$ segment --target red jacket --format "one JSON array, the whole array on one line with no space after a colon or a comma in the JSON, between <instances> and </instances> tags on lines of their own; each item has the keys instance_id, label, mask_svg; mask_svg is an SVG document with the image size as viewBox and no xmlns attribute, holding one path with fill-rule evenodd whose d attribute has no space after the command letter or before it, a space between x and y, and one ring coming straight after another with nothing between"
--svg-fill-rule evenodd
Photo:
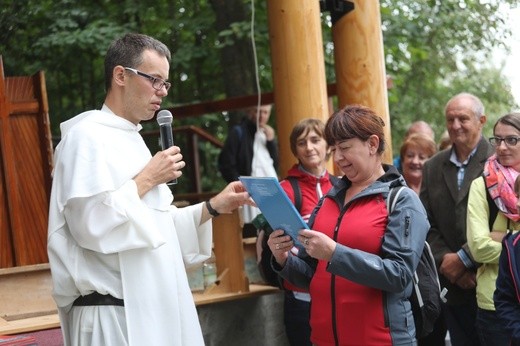
<instances>
[{"instance_id":1,"label":"red jacket","mask_svg":"<svg viewBox=\"0 0 520 346\"><path fill-rule=\"evenodd\" d=\"M413 273L418 265L430 225L425 211L416 192L404 187L389 215L386 205L386 199L391 188L405 185L404 180L393 166L382 165L386 173L376 181L355 196L345 205L345 195L351 183L344 177L323 197L318 206L319 210L312 215L309 225L313 230L323 233L338 243L329 261L318 260L307 255L303 249L298 256L289 256L284 266L280 267L275 260L271 262L273 268L285 280L302 287L308 287L311 297L310 325L312 330L311 339L314 344L322 346L357 345L369 346L396 345L416 345L414 320L409 299L413 286Z\"/></svg>"},{"instance_id":2,"label":"red jacket","mask_svg":"<svg viewBox=\"0 0 520 346\"><path fill-rule=\"evenodd\" d=\"M330 336L337 333L340 345L344 345L347 339L349 345L360 345L367 344L370 339L370 345L388 345L392 344L390 333L385 319L384 298L382 290L362 285L344 278L338 275L332 275L327 269L328 263L324 261L319 261L311 283L310 292L312 297L319 297L319 304L311 304L311 324L313 332L313 341L321 345L327 344L325 340L330 341ZM331 238L341 244L370 253L381 255L381 244L386 228L388 214L382 197L361 199L344 214L343 214L335 200L329 198L325 199L314 221L313 229L321 231ZM336 332L331 331L336 326Z\"/></svg>"},{"instance_id":3,"label":"red jacket","mask_svg":"<svg viewBox=\"0 0 520 346\"><path fill-rule=\"evenodd\" d=\"M302 201L300 213L303 219L307 222L311 214L318 202L320 197L317 189L321 190L321 195L325 195L329 191L332 186L329 173L327 171L322 177L318 178L305 172L298 168L299 167L296 163L288 172L288 177L296 177L300 188ZM285 192L294 205L295 199L294 192L290 183L287 179L283 179L280 183Z\"/></svg>"},{"instance_id":4,"label":"red jacket","mask_svg":"<svg viewBox=\"0 0 520 346\"><path fill-rule=\"evenodd\" d=\"M312 212L318 203L320 197L318 193L319 189L321 191L321 195L325 195L329 191L332 186L329 173L327 172L320 178L305 172L299 169L299 165L295 164L288 172L288 177L295 177L297 178L301 193L301 208L299 211L306 223L309 219ZM280 182L283 189L294 205L295 203L295 195L293 189L289 180L285 179ZM291 284L284 279L283 285L285 289L293 291L304 292L308 292L308 291Z\"/></svg>"}]
</instances>

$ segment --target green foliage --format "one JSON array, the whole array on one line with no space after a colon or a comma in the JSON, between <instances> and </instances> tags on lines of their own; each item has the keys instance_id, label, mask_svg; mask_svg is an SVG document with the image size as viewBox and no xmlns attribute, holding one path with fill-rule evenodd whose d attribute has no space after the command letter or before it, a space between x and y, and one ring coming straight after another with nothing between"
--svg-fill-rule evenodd
<instances>
[{"instance_id":1,"label":"green foliage","mask_svg":"<svg viewBox=\"0 0 520 346\"><path fill-rule=\"evenodd\" d=\"M236 0L219 1L215 0L111 0L26 0L22 1L0 0L0 47L6 76L33 74L39 70L45 70L53 134L58 135L59 123L87 109L100 108L104 98L103 61L105 51L113 39L127 32L141 32L155 37L169 46L173 54L170 70L170 79L173 85L163 107L219 99L256 92L256 67L261 92L272 91L271 65L266 1ZM422 118L433 125L438 139L444 128L443 106L451 96L462 91L469 91L482 98L488 113L487 133L496 119L516 106L501 70L489 64L492 49L501 45L509 35L507 11L499 11L500 6L517 4L517 0L489 0L484 2L475 0L382 0L380 4L387 73L392 77L394 87L388 91L394 152L398 151L402 136L409 123ZM222 141L226 138L228 125L240 115L227 112L175 121L175 126L188 125L199 126ZM198 145L204 159L201 169L204 188L213 192L224 183L217 175L216 160L218 150L202 140ZM334 57L330 15L325 12L321 15L327 83L335 82ZM253 64L253 47L256 51L256 65Z\"/></svg>"},{"instance_id":2,"label":"green foliage","mask_svg":"<svg viewBox=\"0 0 520 346\"><path fill-rule=\"evenodd\" d=\"M389 102L394 151L398 150L403 135L408 125L415 120L421 119L430 123L435 130L438 139L445 128L443 111L445 104L451 96L464 91L474 93L482 99L489 114L502 114L516 106L507 83L500 70L492 67L488 62L493 48L499 46L510 33L506 24L505 11L498 11L499 6L517 1L490 1L483 3L476 1L445 0L441 1L421 0L411 2L386 0L381 2L382 21L387 73L392 77L394 86L389 92Z\"/></svg>"}]
</instances>

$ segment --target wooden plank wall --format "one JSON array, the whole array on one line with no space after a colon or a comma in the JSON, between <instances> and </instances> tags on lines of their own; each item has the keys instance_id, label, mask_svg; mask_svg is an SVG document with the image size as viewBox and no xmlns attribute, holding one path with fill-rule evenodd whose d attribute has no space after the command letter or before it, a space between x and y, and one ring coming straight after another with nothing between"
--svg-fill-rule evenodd
<instances>
[{"instance_id":1,"label":"wooden plank wall","mask_svg":"<svg viewBox=\"0 0 520 346\"><path fill-rule=\"evenodd\" d=\"M48 262L46 247L48 212L48 203L50 195L52 163L52 145L44 73L40 72L32 76L12 77L5 77L0 56L0 197L0 268L37 264Z\"/></svg>"}]
</instances>

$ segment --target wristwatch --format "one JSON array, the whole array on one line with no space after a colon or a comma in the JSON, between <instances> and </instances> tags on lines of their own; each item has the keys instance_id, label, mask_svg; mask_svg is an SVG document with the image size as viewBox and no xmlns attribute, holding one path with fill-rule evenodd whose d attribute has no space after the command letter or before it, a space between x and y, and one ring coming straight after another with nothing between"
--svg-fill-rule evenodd
<instances>
[{"instance_id":1,"label":"wristwatch","mask_svg":"<svg viewBox=\"0 0 520 346\"><path fill-rule=\"evenodd\" d=\"M205 203L207 209L210 215L213 215L211 216L216 217L220 215L220 213L212 207L209 200L208 199Z\"/></svg>"}]
</instances>

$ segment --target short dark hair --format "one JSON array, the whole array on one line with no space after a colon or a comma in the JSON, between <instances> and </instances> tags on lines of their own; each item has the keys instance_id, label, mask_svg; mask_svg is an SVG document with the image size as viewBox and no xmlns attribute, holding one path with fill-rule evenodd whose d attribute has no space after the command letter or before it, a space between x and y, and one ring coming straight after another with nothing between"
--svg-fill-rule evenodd
<instances>
[{"instance_id":1,"label":"short dark hair","mask_svg":"<svg viewBox=\"0 0 520 346\"><path fill-rule=\"evenodd\" d=\"M520 113L509 113L499 118L495 124L493 128L493 132L495 131L496 125L500 123L506 125L511 126L520 131Z\"/></svg>"},{"instance_id":2,"label":"short dark hair","mask_svg":"<svg viewBox=\"0 0 520 346\"><path fill-rule=\"evenodd\" d=\"M385 149L384 121L374 111L367 107L360 105L349 105L334 113L327 121L325 128L325 138L329 146L333 146L337 143L348 139L357 138L363 141L367 141L372 135L376 135L379 139L378 153L381 154Z\"/></svg>"},{"instance_id":3,"label":"short dark hair","mask_svg":"<svg viewBox=\"0 0 520 346\"><path fill-rule=\"evenodd\" d=\"M171 59L171 53L165 44L149 36L135 33L129 33L112 42L106 54L104 63L105 73L105 88L107 92L111 89L112 76L114 68L119 65L126 67L137 68L142 62L144 50L153 50L157 52L161 55L167 58L169 63Z\"/></svg>"},{"instance_id":4,"label":"short dark hair","mask_svg":"<svg viewBox=\"0 0 520 346\"><path fill-rule=\"evenodd\" d=\"M312 118L307 118L300 121L294 126L290 135L290 146L292 153L296 156L297 141L302 135L306 136L310 131L314 130L318 136L324 138L324 134L325 124L320 119Z\"/></svg>"}]
</instances>

